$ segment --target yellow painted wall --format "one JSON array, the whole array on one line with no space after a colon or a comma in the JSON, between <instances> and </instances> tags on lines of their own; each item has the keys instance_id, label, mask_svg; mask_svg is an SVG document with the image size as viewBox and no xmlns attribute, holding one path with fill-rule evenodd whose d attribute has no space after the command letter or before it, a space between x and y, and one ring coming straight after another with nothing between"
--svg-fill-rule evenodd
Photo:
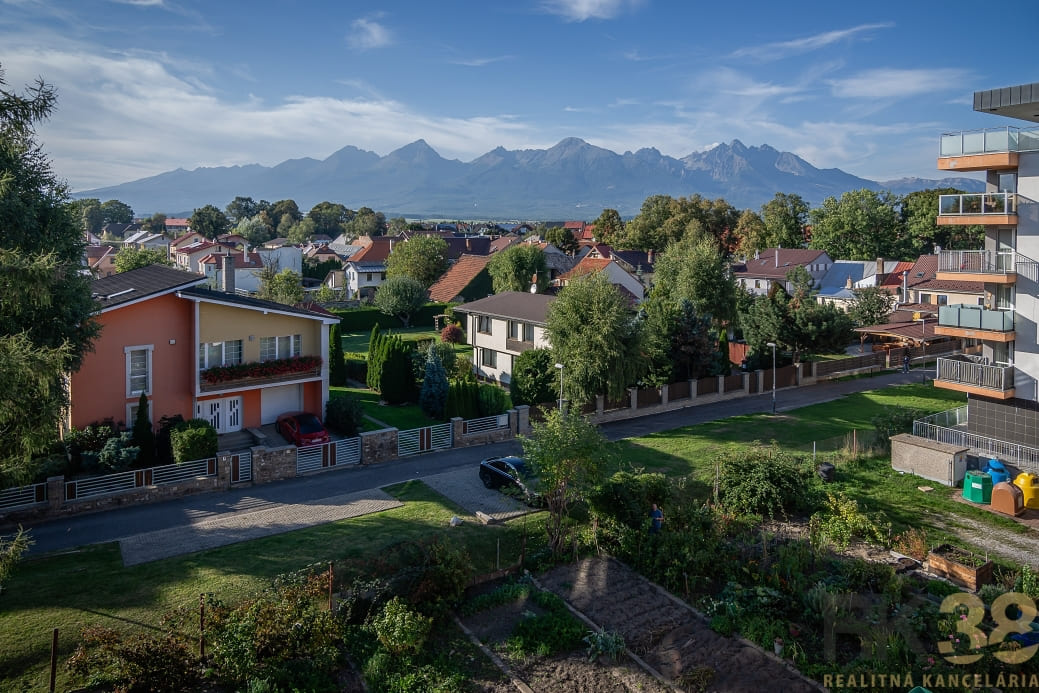
<instances>
[{"instance_id":1,"label":"yellow painted wall","mask_svg":"<svg viewBox=\"0 0 1039 693\"><path fill-rule=\"evenodd\" d=\"M321 346L321 335L326 326L319 320L269 313L265 314L255 310L199 302L199 342L218 342L241 339L243 351L242 358L245 363L260 361L260 337L275 337L298 334L302 335L302 355L324 357Z\"/></svg>"}]
</instances>

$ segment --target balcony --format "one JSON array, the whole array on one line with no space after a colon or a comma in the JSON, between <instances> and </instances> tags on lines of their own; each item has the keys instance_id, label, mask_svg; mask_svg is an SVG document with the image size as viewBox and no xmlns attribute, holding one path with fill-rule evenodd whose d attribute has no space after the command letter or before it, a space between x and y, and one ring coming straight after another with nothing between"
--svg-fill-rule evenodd
<instances>
[{"instance_id":1,"label":"balcony","mask_svg":"<svg viewBox=\"0 0 1039 693\"><path fill-rule=\"evenodd\" d=\"M939 199L939 215L937 221L937 225L1017 225L1017 193L1001 192L999 193L979 193L952 195L941 195Z\"/></svg>"},{"instance_id":2,"label":"balcony","mask_svg":"<svg viewBox=\"0 0 1039 693\"><path fill-rule=\"evenodd\" d=\"M978 171L1014 169L1018 167L1018 152L1039 150L1039 128L1023 130L1012 126L1007 127L946 133L941 136L938 163L938 170Z\"/></svg>"},{"instance_id":3,"label":"balcony","mask_svg":"<svg viewBox=\"0 0 1039 693\"><path fill-rule=\"evenodd\" d=\"M198 371L199 391L203 393L217 392L252 388L274 384L305 381L320 378L322 373L322 358L313 356L301 356L256 363L241 364L215 367Z\"/></svg>"},{"instance_id":4,"label":"balcony","mask_svg":"<svg viewBox=\"0 0 1039 693\"><path fill-rule=\"evenodd\" d=\"M956 356L947 358L939 358L937 362L937 375L934 381L936 387L1003 400L1015 397L1014 384L1014 366L996 366L984 364L966 356Z\"/></svg>"},{"instance_id":5,"label":"balcony","mask_svg":"<svg viewBox=\"0 0 1039 693\"><path fill-rule=\"evenodd\" d=\"M1019 262L1019 256L1015 251L967 250L943 250L939 255L939 261L936 278L940 280L973 281L985 283L1008 284L1016 283L1017 266Z\"/></svg>"},{"instance_id":6,"label":"balcony","mask_svg":"<svg viewBox=\"0 0 1039 693\"><path fill-rule=\"evenodd\" d=\"M939 307L938 323L934 330L936 335L979 339L1000 342L1009 342L1015 340L1015 313L1010 310L991 310L980 306L955 305Z\"/></svg>"}]
</instances>

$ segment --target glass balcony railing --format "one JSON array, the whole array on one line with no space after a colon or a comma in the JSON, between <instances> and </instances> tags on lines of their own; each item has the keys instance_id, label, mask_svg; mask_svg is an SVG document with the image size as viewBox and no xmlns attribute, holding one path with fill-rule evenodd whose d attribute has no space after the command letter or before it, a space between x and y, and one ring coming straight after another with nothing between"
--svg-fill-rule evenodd
<instances>
[{"instance_id":1,"label":"glass balcony railing","mask_svg":"<svg viewBox=\"0 0 1039 693\"><path fill-rule=\"evenodd\" d=\"M1013 311L987 309L980 306L955 305L939 307L938 325L942 327L955 327L967 329L997 332L1010 332L1015 330L1015 315Z\"/></svg>"},{"instance_id":2,"label":"glass balcony railing","mask_svg":"<svg viewBox=\"0 0 1039 693\"><path fill-rule=\"evenodd\" d=\"M999 193L979 193L952 195L941 195L939 199L939 216L1005 215L1017 215L1017 193L1001 192Z\"/></svg>"},{"instance_id":3,"label":"glass balcony railing","mask_svg":"<svg viewBox=\"0 0 1039 693\"><path fill-rule=\"evenodd\" d=\"M1039 128L1034 128L1022 130L1013 126L947 133L941 136L939 157L950 157L994 153L1029 151L1039 150Z\"/></svg>"},{"instance_id":4,"label":"glass balcony railing","mask_svg":"<svg viewBox=\"0 0 1039 693\"><path fill-rule=\"evenodd\" d=\"M948 358L938 358L937 363L937 380L980 389L1004 392L1014 387L1014 366L1007 366L989 365L977 362L967 357L960 356Z\"/></svg>"},{"instance_id":5,"label":"glass balcony railing","mask_svg":"<svg viewBox=\"0 0 1039 693\"><path fill-rule=\"evenodd\" d=\"M962 250L942 250L939 255L938 272L956 272L990 274L1008 274L1016 272L1017 256L1016 251Z\"/></svg>"}]
</instances>

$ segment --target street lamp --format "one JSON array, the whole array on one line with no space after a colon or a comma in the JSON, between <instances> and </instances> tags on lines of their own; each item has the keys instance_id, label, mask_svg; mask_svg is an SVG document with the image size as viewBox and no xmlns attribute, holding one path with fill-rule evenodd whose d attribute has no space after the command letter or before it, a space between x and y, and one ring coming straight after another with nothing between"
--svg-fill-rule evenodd
<instances>
[{"instance_id":1,"label":"street lamp","mask_svg":"<svg viewBox=\"0 0 1039 693\"><path fill-rule=\"evenodd\" d=\"M563 405L563 373L564 365L561 363L555 363L555 368L559 370L560 376L559 408L560 413L562 413Z\"/></svg>"},{"instance_id":2,"label":"street lamp","mask_svg":"<svg viewBox=\"0 0 1039 693\"><path fill-rule=\"evenodd\" d=\"M772 351L772 371L773 375L772 390L772 414L775 415L776 411L776 350L777 346L775 342L769 342L765 345L771 347Z\"/></svg>"}]
</instances>

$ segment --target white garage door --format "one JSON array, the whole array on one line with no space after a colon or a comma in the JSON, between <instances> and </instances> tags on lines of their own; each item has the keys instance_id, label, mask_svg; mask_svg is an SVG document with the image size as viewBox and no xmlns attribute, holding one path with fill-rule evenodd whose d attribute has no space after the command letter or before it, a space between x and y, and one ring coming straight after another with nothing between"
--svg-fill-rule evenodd
<instances>
[{"instance_id":1,"label":"white garage door","mask_svg":"<svg viewBox=\"0 0 1039 693\"><path fill-rule=\"evenodd\" d=\"M274 423L279 415L286 412L302 410L302 384L296 384L261 389L261 424L269 424Z\"/></svg>"}]
</instances>

